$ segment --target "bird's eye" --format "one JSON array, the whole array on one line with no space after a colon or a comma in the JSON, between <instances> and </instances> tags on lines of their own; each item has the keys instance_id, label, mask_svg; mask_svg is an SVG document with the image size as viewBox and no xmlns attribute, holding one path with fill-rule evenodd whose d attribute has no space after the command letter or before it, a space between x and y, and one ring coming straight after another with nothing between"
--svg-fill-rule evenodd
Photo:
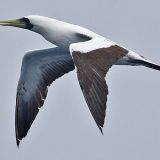
<instances>
[{"instance_id":1,"label":"bird's eye","mask_svg":"<svg viewBox=\"0 0 160 160\"><path fill-rule=\"evenodd\" d=\"M27 29L31 30L34 26L33 25L28 18L24 17L18 20L20 20L20 21L26 24L26 29Z\"/></svg>"},{"instance_id":2,"label":"bird's eye","mask_svg":"<svg viewBox=\"0 0 160 160\"><path fill-rule=\"evenodd\" d=\"M19 20L22 21L26 23L30 23L30 20L27 18L24 17Z\"/></svg>"}]
</instances>

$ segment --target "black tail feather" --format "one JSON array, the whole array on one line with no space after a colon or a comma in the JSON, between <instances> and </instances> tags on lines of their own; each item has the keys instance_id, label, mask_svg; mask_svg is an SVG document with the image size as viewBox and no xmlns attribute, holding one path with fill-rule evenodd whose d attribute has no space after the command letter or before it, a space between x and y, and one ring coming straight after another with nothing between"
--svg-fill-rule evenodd
<instances>
[{"instance_id":1,"label":"black tail feather","mask_svg":"<svg viewBox=\"0 0 160 160\"><path fill-rule=\"evenodd\" d=\"M147 66L145 67L151 68L157 70L159 70L160 72L160 66L152 63L150 62L148 62L144 60L136 60L136 64L137 63L140 65Z\"/></svg>"},{"instance_id":2,"label":"black tail feather","mask_svg":"<svg viewBox=\"0 0 160 160\"><path fill-rule=\"evenodd\" d=\"M153 69L158 70L160 71L160 66L155 64L150 63L149 62L146 66Z\"/></svg>"}]
</instances>

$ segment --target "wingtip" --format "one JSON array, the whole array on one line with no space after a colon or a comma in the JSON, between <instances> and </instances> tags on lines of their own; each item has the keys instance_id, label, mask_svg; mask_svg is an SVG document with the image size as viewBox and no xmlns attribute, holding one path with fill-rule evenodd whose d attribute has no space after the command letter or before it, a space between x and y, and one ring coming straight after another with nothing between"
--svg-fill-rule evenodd
<instances>
[{"instance_id":1,"label":"wingtip","mask_svg":"<svg viewBox=\"0 0 160 160\"><path fill-rule=\"evenodd\" d=\"M17 148L19 148L20 142L20 140L18 139L16 139Z\"/></svg>"},{"instance_id":2,"label":"wingtip","mask_svg":"<svg viewBox=\"0 0 160 160\"><path fill-rule=\"evenodd\" d=\"M98 126L99 129L102 135L103 135L103 131L101 126Z\"/></svg>"}]
</instances>

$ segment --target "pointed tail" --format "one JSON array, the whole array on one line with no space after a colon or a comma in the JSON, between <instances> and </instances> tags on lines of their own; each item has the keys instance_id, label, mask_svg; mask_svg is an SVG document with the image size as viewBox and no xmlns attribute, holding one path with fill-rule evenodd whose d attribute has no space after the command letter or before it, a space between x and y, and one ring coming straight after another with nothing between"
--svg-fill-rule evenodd
<instances>
[{"instance_id":1,"label":"pointed tail","mask_svg":"<svg viewBox=\"0 0 160 160\"><path fill-rule=\"evenodd\" d=\"M157 70L159 70L160 72L160 66L155 64L154 63L143 60L136 60L136 64L137 62L139 64L147 67L150 68Z\"/></svg>"}]
</instances>

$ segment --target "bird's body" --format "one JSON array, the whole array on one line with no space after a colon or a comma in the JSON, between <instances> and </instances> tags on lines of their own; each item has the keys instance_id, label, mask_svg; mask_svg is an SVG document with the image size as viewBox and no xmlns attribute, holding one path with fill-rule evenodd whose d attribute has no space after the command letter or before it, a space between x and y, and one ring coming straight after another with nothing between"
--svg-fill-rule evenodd
<instances>
[{"instance_id":1,"label":"bird's body","mask_svg":"<svg viewBox=\"0 0 160 160\"><path fill-rule=\"evenodd\" d=\"M100 43L101 46L103 42L107 44L109 41L109 45L113 45L117 44L113 42L100 35L93 32L85 28L79 26L64 22L54 19L46 17L33 15L35 16L26 16L26 17L30 18L30 22L33 23L34 23L34 27L31 30L41 35L48 41L57 46L66 50L69 50L71 44L76 43L88 41L94 38L96 38L104 40L105 41L101 42ZM120 59L114 64L119 65L142 65L140 64L133 63L127 60L132 59L139 59L143 60L145 59L134 52L129 50L128 49L128 54ZM96 45L94 44L93 48L95 47L96 48L98 43L96 41ZM43 26L45 23L45 27Z\"/></svg>"},{"instance_id":2,"label":"bird's body","mask_svg":"<svg viewBox=\"0 0 160 160\"><path fill-rule=\"evenodd\" d=\"M57 48L35 51L29 53L25 55L23 60L20 79L17 87L16 110L16 135L17 145L26 136L40 108L43 104L47 94L47 88L51 83L64 74L74 70L75 65L77 69L77 75L81 89L91 113L97 125L102 133L102 129L104 122L108 89L105 79L106 74L112 65L128 65L137 66L141 65L158 70L160 70L160 66L157 65L147 60L142 56L111 41L89 30L79 26L67 23L46 17L40 16L27 16L18 20L0 21L0 25L7 26L11 26L28 29L41 35L48 41L59 47Z\"/></svg>"}]
</instances>

